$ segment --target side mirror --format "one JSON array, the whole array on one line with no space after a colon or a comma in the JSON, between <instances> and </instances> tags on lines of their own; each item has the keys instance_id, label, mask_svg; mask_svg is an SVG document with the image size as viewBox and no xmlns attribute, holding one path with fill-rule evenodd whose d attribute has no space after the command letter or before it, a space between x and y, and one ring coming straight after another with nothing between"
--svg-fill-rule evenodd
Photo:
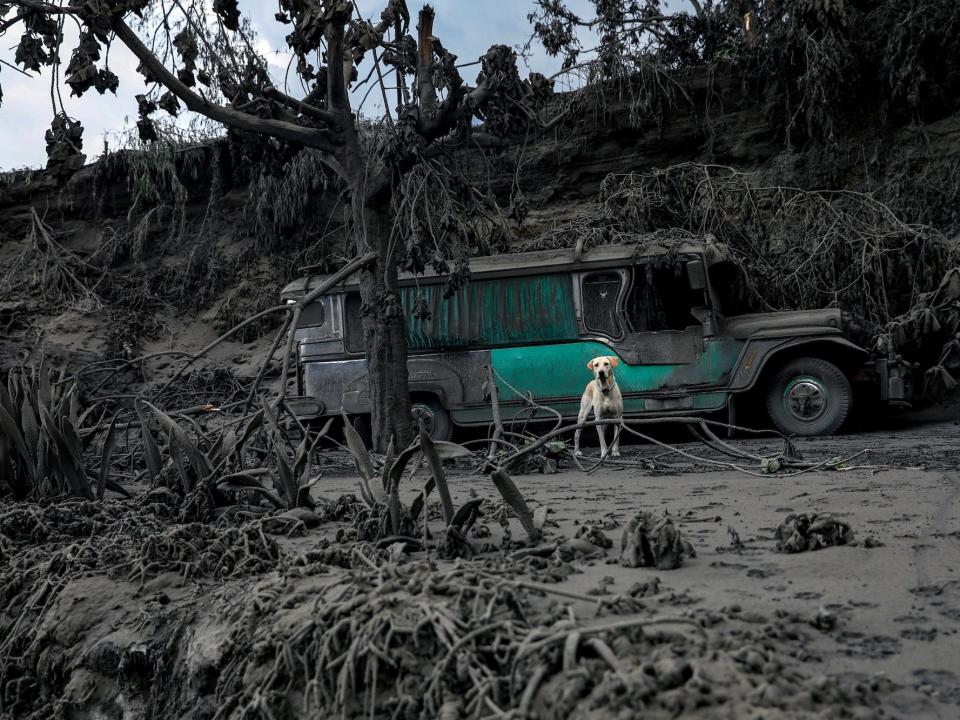
<instances>
[{"instance_id":1,"label":"side mirror","mask_svg":"<svg viewBox=\"0 0 960 720\"><path fill-rule=\"evenodd\" d=\"M688 261L686 264L689 288L695 291L707 289L707 283L706 268L704 262L700 259Z\"/></svg>"}]
</instances>

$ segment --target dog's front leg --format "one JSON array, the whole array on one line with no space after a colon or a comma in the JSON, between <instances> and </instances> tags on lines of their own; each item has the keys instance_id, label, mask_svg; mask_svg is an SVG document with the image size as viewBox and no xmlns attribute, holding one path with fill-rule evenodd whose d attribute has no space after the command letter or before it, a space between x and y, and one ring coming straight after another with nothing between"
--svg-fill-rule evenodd
<instances>
[{"instance_id":1,"label":"dog's front leg","mask_svg":"<svg viewBox=\"0 0 960 720\"><path fill-rule=\"evenodd\" d=\"M599 438L600 450L600 457L602 458L606 457L607 453L607 448L605 435L606 433L606 426L601 424L602 425L597 425L597 430Z\"/></svg>"},{"instance_id":2,"label":"dog's front leg","mask_svg":"<svg viewBox=\"0 0 960 720\"><path fill-rule=\"evenodd\" d=\"M585 422L592 407L590 402L587 398L585 394L582 400L578 415L577 424L579 425ZM575 432L574 441L574 453L577 457L582 455L580 448L580 439L582 430L578 428Z\"/></svg>"},{"instance_id":3,"label":"dog's front leg","mask_svg":"<svg viewBox=\"0 0 960 720\"><path fill-rule=\"evenodd\" d=\"M614 427L614 432L611 455L614 457L620 457L619 442L621 431L622 426L623 425L619 424Z\"/></svg>"}]
</instances>

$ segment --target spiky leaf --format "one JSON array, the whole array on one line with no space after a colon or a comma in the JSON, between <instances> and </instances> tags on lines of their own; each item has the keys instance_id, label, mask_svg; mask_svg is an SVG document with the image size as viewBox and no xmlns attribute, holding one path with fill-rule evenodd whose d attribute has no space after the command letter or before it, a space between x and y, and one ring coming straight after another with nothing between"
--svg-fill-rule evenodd
<instances>
[{"instance_id":1,"label":"spiky leaf","mask_svg":"<svg viewBox=\"0 0 960 720\"><path fill-rule=\"evenodd\" d=\"M491 478L501 495L507 503L516 513L531 542L537 542L542 538L542 533L535 525L533 516L522 495L509 475L503 469L497 469L491 474Z\"/></svg>"},{"instance_id":2,"label":"spiky leaf","mask_svg":"<svg viewBox=\"0 0 960 720\"><path fill-rule=\"evenodd\" d=\"M101 463L98 478L97 499L103 499L107 487L107 483L115 445L117 420L119 416L119 412L117 412L112 419L104 439L103 448L101 455Z\"/></svg>"},{"instance_id":3,"label":"spiky leaf","mask_svg":"<svg viewBox=\"0 0 960 720\"><path fill-rule=\"evenodd\" d=\"M425 459L430 469L440 496L445 522L448 526L452 522L454 515L454 508L439 455L432 439L421 423L420 430L420 444Z\"/></svg>"}]
</instances>

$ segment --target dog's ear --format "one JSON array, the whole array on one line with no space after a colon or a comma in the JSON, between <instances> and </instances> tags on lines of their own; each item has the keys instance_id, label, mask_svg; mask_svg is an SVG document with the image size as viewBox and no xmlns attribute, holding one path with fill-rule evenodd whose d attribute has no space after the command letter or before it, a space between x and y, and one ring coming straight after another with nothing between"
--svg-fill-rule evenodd
<instances>
[{"instance_id":1,"label":"dog's ear","mask_svg":"<svg viewBox=\"0 0 960 720\"><path fill-rule=\"evenodd\" d=\"M590 370L592 370L593 369L594 359L592 359L586 364L586 368Z\"/></svg>"},{"instance_id":2,"label":"dog's ear","mask_svg":"<svg viewBox=\"0 0 960 720\"><path fill-rule=\"evenodd\" d=\"M619 365L619 361L618 357L614 356L609 356L608 358L612 367L616 367Z\"/></svg>"}]
</instances>

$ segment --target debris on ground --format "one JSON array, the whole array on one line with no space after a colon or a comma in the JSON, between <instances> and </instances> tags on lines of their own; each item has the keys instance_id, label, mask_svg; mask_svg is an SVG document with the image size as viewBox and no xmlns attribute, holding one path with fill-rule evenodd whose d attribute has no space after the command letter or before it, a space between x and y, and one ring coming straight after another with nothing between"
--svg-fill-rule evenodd
<instances>
[{"instance_id":1,"label":"debris on ground","mask_svg":"<svg viewBox=\"0 0 960 720\"><path fill-rule=\"evenodd\" d=\"M183 523L130 504L71 502L42 506L23 504L0 517L0 548L13 560L0 577L0 596L12 613L0 618L0 684L4 689L0 717L51 717L58 702L75 718L155 715L161 717L443 717L616 718L639 713L658 719L705 711L740 717L775 717L784 712L848 713L849 717L885 718L884 699L890 684L813 675L797 660L807 653L802 620L754 618L748 613L677 612L679 601L622 605L615 617L594 616L589 608L609 607L611 575L581 598L589 612L575 609L578 594L538 582L533 562L553 563L564 546L589 545L603 552L599 527L585 525L579 538L557 542L548 558L528 551L521 559L475 558L440 563L368 542L336 542L325 534L310 546L278 544L261 533L262 520L245 520L220 527ZM629 524L625 539L650 566L671 567L690 552L670 518L641 513ZM628 597L649 598L662 592L658 577L631 586ZM204 592L195 592L196 580L220 580Z\"/></svg>"},{"instance_id":2,"label":"debris on ground","mask_svg":"<svg viewBox=\"0 0 960 720\"><path fill-rule=\"evenodd\" d=\"M661 589L661 582L658 577L654 577L649 580L634 583L628 590L627 594L632 598L641 598L654 596L660 593Z\"/></svg>"},{"instance_id":3,"label":"debris on ground","mask_svg":"<svg viewBox=\"0 0 960 720\"><path fill-rule=\"evenodd\" d=\"M854 533L848 524L827 513L816 513L809 515L805 513L792 513L776 528L777 550L781 552L792 553L806 552L837 545L850 545L854 540Z\"/></svg>"},{"instance_id":4,"label":"debris on ground","mask_svg":"<svg viewBox=\"0 0 960 720\"><path fill-rule=\"evenodd\" d=\"M668 515L658 519L650 512L641 512L636 515L625 528L621 541L620 564L626 567L655 567L660 570L669 570L679 568L685 556L689 558L695 557L695 553L691 545L682 539L680 533Z\"/></svg>"},{"instance_id":5,"label":"debris on ground","mask_svg":"<svg viewBox=\"0 0 960 720\"><path fill-rule=\"evenodd\" d=\"M820 607L815 615L810 621L811 626L823 632L828 632L834 629L837 623L837 615L823 607Z\"/></svg>"},{"instance_id":6,"label":"debris on ground","mask_svg":"<svg viewBox=\"0 0 960 720\"><path fill-rule=\"evenodd\" d=\"M596 525L582 525L577 529L576 538L582 538L601 548L608 549L613 547L613 542L605 535L600 527Z\"/></svg>"}]
</instances>

